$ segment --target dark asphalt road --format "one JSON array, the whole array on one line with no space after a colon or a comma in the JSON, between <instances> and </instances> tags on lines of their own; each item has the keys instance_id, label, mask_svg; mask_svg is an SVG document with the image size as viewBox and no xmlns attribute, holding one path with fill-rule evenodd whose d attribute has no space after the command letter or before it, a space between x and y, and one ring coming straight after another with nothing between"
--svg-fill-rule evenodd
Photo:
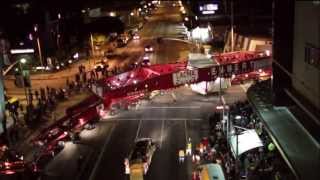
<instances>
[{"instance_id":1,"label":"dark asphalt road","mask_svg":"<svg viewBox=\"0 0 320 180\"><path fill-rule=\"evenodd\" d=\"M149 170L144 179L147 180L164 180L162 179L183 180L190 179L192 166L190 158L182 164L178 164L178 150L185 149L187 137L190 137L194 145L200 141L201 137L207 136L208 130L208 115L213 112L213 108L219 103L219 99L217 95L213 95L205 97L197 94L185 87L182 87L168 92L163 95L159 95L150 101L143 101L138 105L137 109L121 112L112 118L103 121L110 121L116 125L115 129L111 136L101 160L98 165L94 178L95 180L106 179L115 180L128 179L124 173L124 158L128 156L136 138L151 137L159 143L160 147L155 153ZM243 90L240 86L233 86L224 95L227 103L233 102L245 97ZM177 99L177 103L173 103L172 92L174 92Z\"/></svg>"}]
</instances>

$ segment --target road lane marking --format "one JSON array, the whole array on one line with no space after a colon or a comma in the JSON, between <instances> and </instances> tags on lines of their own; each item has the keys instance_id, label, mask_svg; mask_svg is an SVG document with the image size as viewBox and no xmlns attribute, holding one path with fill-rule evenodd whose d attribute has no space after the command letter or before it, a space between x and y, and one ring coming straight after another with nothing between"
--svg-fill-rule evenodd
<instances>
[{"instance_id":1,"label":"road lane marking","mask_svg":"<svg viewBox=\"0 0 320 180\"><path fill-rule=\"evenodd\" d=\"M139 133L141 129L142 121L140 118L138 128L136 134L135 141L138 139Z\"/></svg>"},{"instance_id":2,"label":"road lane marking","mask_svg":"<svg viewBox=\"0 0 320 180\"><path fill-rule=\"evenodd\" d=\"M221 96L221 99L224 106L226 103L224 96Z\"/></svg>"},{"instance_id":3,"label":"road lane marking","mask_svg":"<svg viewBox=\"0 0 320 180\"><path fill-rule=\"evenodd\" d=\"M247 90L248 88L241 84L240 83L240 87L244 90L242 91L247 92Z\"/></svg>"},{"instance_id":4,"label":"road lane marking","mask_svg":"<svg viewBox=\"0 0 320 180\"><path fill-rule=\"evenodd\" d=\"M90 175L89 180L94 180L96 175L97 171L98 168L101 163L104 152L105 153L107 145L108 144L110 140L114 130L116 126L116 124L113 124L111 129L110 134L106 139L106 141L105 141L102 149L98 157L98 159L95 164L93 169Z\"/></svg>"},{"instance_id":5,"label":"road lane marking","mask_svg":"<svg viewBox=\"0 0 320 180\"><path fill-rule=\"evenodd\" d=\"M188 141L188 137L187 124L187 120L184 120L184 125L185 129L184 127L185 134L186 144Z\"/></svg>"},{"instance_id":6,"label":"road lane marking","mask_svg":"<svg viewBox=\"0 0 320 180\"><path fill-rule=\"evenodd\" d=\"M162 118L149 118L145 117L144 120L145 121L162 121L160 120L167 121L183 121L187 118L186 117L178 118L164 118L166 119ZM136 121L141 121L141 119L137 118L114 118L112 119L108 119L108 121L116 120L117 121L131 121L129 120ZM196 121L200 121L203 119L199 118L190 118L192 119L187 119L190 120Z\"/></svg>"},{"instance_id":7,"label":"road lane marking","mask_svg":"<svg viewBox=\"0 0 320 180\"><path fill-rule=\"evenodd\" d=\"M139 109L199 109L202 107L198 106L150 106L146 107L142 107Z\"/></svg>"},{"instance_id":8,"label":"road lane marking","mask_svg":"<svg viewBox=\"0 0 320 180\"><path fill-rule=\"evenodd\" d=\"M164 124L164 120L162 120L161 129L160 142L160 149L162 146L163 136Z\"/></svg>"}]
</instances>

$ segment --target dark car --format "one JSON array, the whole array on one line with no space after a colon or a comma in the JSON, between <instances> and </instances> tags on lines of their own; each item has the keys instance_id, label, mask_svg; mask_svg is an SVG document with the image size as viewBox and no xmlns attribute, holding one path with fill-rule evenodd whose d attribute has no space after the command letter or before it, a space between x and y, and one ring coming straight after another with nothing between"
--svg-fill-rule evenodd
<instances>
[{"instance_id":1,"label":"dark car","mask_svg":"<svg viewBox=\"0 0 320 180\"><path fill-rule=\"evenodd\" d=\"M114 51L115 50L111 50L111 49L107 51L104 53L104 56L109 59L115 58L117 55Z\"/></svg>"},{"instance_id":2,"label":"dark car","mask_svg":"<svg viewBox=\"0 0 320 180\"><path fill-rule=\"evenodd\" d=\"M103 59L103 60L95 62L94 67L96 71L102 71L105 67L108 68L107 60L108 61L107 59Z\"/></svg>"},{"instance_id":3,"label":"dark car","mask_svg":"<svg viewBox=\"0 0 320 180\"><path fill-rule=\"evenodd\" d=\"M154 51L153 47L150 45L145 46L145 49L144 49L146 53L150 53Z\"/></svg>"},{"instance_id":4,"label":"dark car","mask_svg":"<svg viewBox=\"0 0 320 180\"><path fill-rule=\"evenodd\" d=\"M117 39L117 47L120 48L126 46L126 42L122 39Z\"/></svg>"}]
</instances>

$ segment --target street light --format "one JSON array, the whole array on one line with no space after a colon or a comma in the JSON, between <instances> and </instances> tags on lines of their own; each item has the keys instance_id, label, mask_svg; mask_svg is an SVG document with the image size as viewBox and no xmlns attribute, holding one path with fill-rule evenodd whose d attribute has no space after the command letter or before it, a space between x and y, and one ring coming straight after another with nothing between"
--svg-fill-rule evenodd
<instances>
[{"instance_id":1,"label":"street light","mask_svg":"<svg viewBox=\"0 0 320 180\"><path fill-rule=\"evenodd\" d=\"M115 17L116 16L116 12L110 12L109 14L111 17Z\"/></svg>"},{"instance_id":2,"label":"street light","mask_svg":"<svg viewBox=\"0 0 320 180\"><path fill-rule=\"evenodd\" d=\"M20 58L20 63L24 64L28 61L24 58L22 58L21 60Z\"/></svg>"},{"instance_id":3,"label":"street light","mask_svg":"<svg viewBox=\"0 0 320 180\"><path fill-rule=\"evenodd\" d=\"M41 65L42 66L43 66L43 62L42 57L41 47L39 37L39 35L38 35L36 40L37 42L39 57ZM34 27L34 31L37 32L38 32L38 27L36 24Z\"/></svg>"},{"instance_id":4,"label":"street light","mask_svg":"<svg viewBox=\"0 0 320 180\"><path fill-rule=\"evenodd\" d=\"M29 102L28 93L27 95L27 90L25 82L25 78L23 74L23 71L22 64L26 64L27 62L28 61L24 58L21 58L19 61L20 72L22 77L23 77L23 81L22 81L25 93L27 103L27 107L30 103Z\"/></svg>"},{"instance_id":5,"label":"street light","mask_svg":"<svg viewBox=\"0 0 320 180\"><path fill-rule=\"evenodd\" d=\"M129 25L130 27L131 25L131 16L134 16L134 13L132 12L128 15Z\"/></svg>"}]
</instances>

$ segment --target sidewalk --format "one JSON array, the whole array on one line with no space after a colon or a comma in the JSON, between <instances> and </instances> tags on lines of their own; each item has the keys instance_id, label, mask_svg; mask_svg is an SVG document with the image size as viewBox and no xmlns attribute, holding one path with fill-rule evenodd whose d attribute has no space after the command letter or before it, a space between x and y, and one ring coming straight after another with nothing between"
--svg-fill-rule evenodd
<instances>
[{"instance_id":1,"label":"sidewalk","mask_svg":"<svg viewBox=\"0 0 320 180\"><path fill-rule=\"evenodd\" d=\"M19 129L19 140L13 146L13 148L18 150L20 153L24 154L24 157L26 161L31 161L33 157L34 149L33 145L31 144L31 140L38 135L41 130L46 127L53 123L54 121L59 119L64 116L65 116L65 112L66 108L74 105L78 103L88 97L90 94L82 92L82 93L72 96L66 101L58 103L58 104L54 111L49 115L47 116L49 117L47 121L43 121L41 122L35 127L31 129L25 125L24 120L19 119L21 120L17 123L21 125L21 129Z\"/></svg>"}]
</instances>

